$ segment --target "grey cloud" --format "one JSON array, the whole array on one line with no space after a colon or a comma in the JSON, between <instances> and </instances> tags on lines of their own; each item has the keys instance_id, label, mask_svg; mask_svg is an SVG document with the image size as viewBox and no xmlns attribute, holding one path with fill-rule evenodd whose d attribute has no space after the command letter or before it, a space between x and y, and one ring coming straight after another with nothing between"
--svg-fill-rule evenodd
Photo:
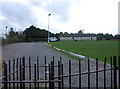
<instances>
[{"instance_id":1,"label":"grey cloud","mask_svg":"<svg viewBox=\"0 0 120 89\"><path fill-rule=\"evenodd\" d=\"M30 2L30 4L36 6L37 7L41 7L43 2Z\"/></svg>"},{"instance_id":2,"label":"grey cloud","mask_svg":"<svg viewBox=\"0 0 120 89\"><path fill-rule=\"evenodd\" d=\"M34 5L38 7L41 7L52 13L53 15L57 15L61 18L56 18L58 21L63 22L67 22L68 21L70 17L70 13L69 8L71 4L71 2L66 1L68 2L58 2L56 1L54 2L49 3L45 2L47 3L43 6L42 7L42 2L35 2L31 4Z\"/></svg>"},{"instance_id":3,"label":"grey cloud","mask_svg":"<svg viewBox=\"0 0 120 89\"><path fill-rule=\"evenodd\" d=\"M2 5L2 10L1 8L2 12L2 16L6 17L6 21L5 19L2 23L7 25L11 25L11 23L13 23L17 24L22 27L29 26L27 25L36 23L37 19L35 17L33 11L32 13L32 8L30 8L30 7L20 3L16 2L3 2Z\"/></svg>"},{"instance_id":4,"label":"grey cloud","mask_svg":"<svg viewBox=\"0 0 120 89\"><path fill-rule=\"evenodd\" d=\"M67 22L68 21L70 17L69 6L70 6L70 2L53 2L53 3L46 5L45 8L52 13L56 15L59 15L60 17L58 20L62 22Z\"/></svg>"}]
</instances>

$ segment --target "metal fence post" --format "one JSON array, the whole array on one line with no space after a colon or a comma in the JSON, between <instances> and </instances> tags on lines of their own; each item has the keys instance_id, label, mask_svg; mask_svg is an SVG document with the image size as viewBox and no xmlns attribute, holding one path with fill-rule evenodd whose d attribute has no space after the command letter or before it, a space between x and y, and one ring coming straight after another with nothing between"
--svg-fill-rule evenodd
<instances>
[{"instance_id":1,"label":"metal fence post","mask_svg":"<svg viewBox=\"0 0 120 89\"><path fill-rule=\"evenodd\" d=\"M116 56L114 56L114 89L117 89L117 76L116 63Z\"/></svg>"},{"instance_id":2,"label":"metal fence post","mask_svg":"<svg viewBox=\"0 0 120 89\"><path fill-rule=\"evenodd\" d=\"M39 80L39 58L37 56L37 80ZM39 82L38 84L38 89L39 89Z\"/></svg>"},{"instance_id":3,"label":"metal fence post","mask_svg":"<svg viewBox=\"0 0 120 89\"><path fill-rule=\"evenodd\" d=\"M31 82L31 58L29 56L29 79ZM31 83L29 83L29 89L31 89Z\"/></svg>"},{"instance_id":4,"label":"metal fence post","mask_svg":"<svg viewBox=\"0 0 120 89\"><path fill-rule=\"evenodd\" d=\"M119 89L120 89L120 56L118 57L119 69L119 75L118 73L119 77Z\"/></svg>"},{"instance_id":5,"label":"metal fence post","mask_svg":"<svg viewBox=\"0 0 120 89\"><path fill-rule=\"evenodd\" d=\"M89 89L90 89L90 62L89 61L90 61L88 57L88 88Z\"/></svg>"},{"instance_id":6,"label":"metal fence post","mask_svg":"<svg viewBox=\"0 0 120 89\"><path fill-rule=\"evenodd\" d=\"M51 68L49 63L49 81L51 81ZM53 89L51 87L51 82L49 82L49 89Z\"/></svg>"},{"instance_id":7,"label":"metal fence post","mask_svg":"<svg viewBox=\"0 0 120 89\"><path fill-rule=\"evenodd\" d=\"M54 63L55 62L51 61L51 80L54 80ZM51 83L51 88L54 89L54 82Z\"/></svg>"},{"instance_id":8,"label":"metal fence post","mask_svg":"<svg viewBox=\"0 0 120 89\"><path fill-rule=\"evenodd\" d=\"M9 59L9 81L11 81L11 74L10 76L11 70L11 61ZM11 89L11 83L9 83L9 89Z\"/></svg>"},{"instance_id":9,"label":"metal fence post","mask_svg":"<svg viewBox=\"0 0 120 89\"><path fill-rule=\"evenodd\" d=\"M62 89L64 89L64 82L63 71L63 63L62 65Z\"/></svg>"},{"instance_id":10,"label":"metal fence post","mask_svg":"<svg viewBox=\"0 0 120 89\"><path fill-rule=\"evenodd\" d=\"M113 72L112 65L113 62L111 61L113 61L111 56L110 66L111 65L111 89L113 88L112 77L113 74L112 73L113 73L112 70Z\"/></svg>"},{"instance_id":11,"label":"metal fence post","mask_svg":"<svg viewBox=\"0 0 120 89\"><path fill-rule=\"evenodd\" d=\"M60 75L62 75L62 57L60 57Z\"/></svg>"},{"instance_id":12,"label":"metal fence post","mask_svg":"<svg viewBox=\"0 0 120 89\"><path fill-rule=\"evenodd\" d=\"M22 65L23 69L23 82L25 79L25 57L23 57L22 60L22 64L23 66ZM23 89L25 89L25 83L23 83Z\"/></svg>"},{"instance_id":13,"label":"metal fence post","mask_svg":"<svg viewBox=\"0 0 120 89\"><path fill-rule=\"evenodd\" d=\"M19 68L18 61L18 57L16 62L16 66L17 74L16 72L17 80L18 82L18 66ZM19 86L17 82L17 89L19 89Z\"/></svg>"},{"instance_id":14,"label":"metal fence post","mask_svg":"<svg viewBox=\"0 0 120 89\"><path fill-rule=\"evenodd\" d=\"M47 68L46 65L47 67L46 62L46 55L45 57L45 80L47 80ZM47 83L45 83L45 89L47 89Z\"/></svg>"},{"instance_id":15,"label":"metal fence post","mask_svg":"<svg viewBox=\"0 0 120 89\"><path fill-rule=\"evenodd\" d=\"M105 56L104 65L104 89L106 89L106 60L107 58Z\"/></svg>"},{"instance_id":16,"label":"metal fence post","mask_svg":"<svg viewBox=\"0 0 120 89\"><path fill-rule=\"evenodd\" d=\"M64 79L63 74L63 66L62 61L62 57L60 57L60 71L61 79L60 77L62 84L61 82L62 87L60 88L64 89L64 81L63 77Z\"/></svg>"},{"instance_id":17,"label":"metal fence post","mask_svg":"<svg viewBox=\"0 0 120 89\"><path fill-rule=\"evenodd\" d=\"M21 58L20 59L20 68L19 68L20 70L19 74L20 72L20 82L22 82L22 69ZM22 83L20 83L20 89L24 89L22 87Z\"/></svg>"},{"instance_id":18,"label":"metal fence post","mask_svg":"<svg viewBox=\"0 0 120 89\"><path fill-rule=\"evenodd\" d=\"M71 60L69 60L69 89L71 89Z\"/></svg>"},{"instance_id":19,"label":"metal fence post","mask_svg":"<svg viewBox=\"0 0 120 89\"><path fill-rule=\"evenodd\" d=\"M79 89L81 89L81 60L79 60Z\"/></svg>"},{"instance_id":20,"label":"metal fence post","mask_svg":"<svg viewBox=\"0 0 120 89\"><path fill-rule=\"evenodd\" d=\"M96 58L96 89L98 89L98 58Z\"/></svg>"},{"instance_id":21,"label":"metal fence post","mask_svg":"<svg viewBox=\"0 0 120 89\"><path fill-rule=\"evenodd\" d=\"M5 89L9 88L6 86L8 85L7 82L7 65L4 61L5 65L4 63L4 78L5 76L4 81L5 81L4 85L4 89Z\"/></svg>"},{"instance_id":22,"label":"metal fence post","mask_svg":"<svg viewBox=\"0 0 120 89\"><path fill-rule=\"evenodd\" d=\"M15 59L13 59L13 81L15 81L15 72L14 74L15 70ZM13 89L15 89L15 83L13 83Z\"/></svg>"},{"instance_id":23,"label":"metal fence post","mask_svg":"<svg viewBox=\"0 0 120 89\"><path fill-rule=\"evenodd\" d=\"M36 64L34 64L34 80L35 82L37 78L36 77ZM34 89L36 89L36 83L34 83Z\"/></svg>"},{"instance_id":24,"label":"metal fence post","mask_svg":"<svg viewBox=\"0 0 120 89\"><path fill-rule=\"evenodd\" d=\"M59 76L58 80L62 79L60 77L60 61L58 61L58 78ZM61 83L59 81L58 85L58 89L61 89Z\"/></svg>"}]
</instances>

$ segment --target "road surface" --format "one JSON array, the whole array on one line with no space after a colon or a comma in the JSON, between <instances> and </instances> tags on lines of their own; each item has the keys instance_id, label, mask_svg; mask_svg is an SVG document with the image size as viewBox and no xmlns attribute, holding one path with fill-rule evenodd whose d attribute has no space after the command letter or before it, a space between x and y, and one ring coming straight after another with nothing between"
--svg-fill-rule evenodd
<instances>
[{"instance_id":1,"label":"road surface","mask_svg":"<svg viewBox=\"0 0 120 89\"><path fill-rule=\"evenodd\" d=\"M78 73L79 70L78 69L79 65L78 67L78 60L75 60L59 52L54 50L48 46L47 47L44 43L40 42L32 42L28 43L18 43L12 44L5 46L2 48L3 52L2 56L5 61L8 62L8 60L11 60L22 57L26 57L26 66L28 63L28 57L31 57L32 63L33 66L36 62L37 64L36 57L39 57L39 63L40 65L44 65L44 58L46 55L47 61L47 63L51 63L49 62L52 61L53 55L55 59L55 64L56 66L58 59L59 61L60 57L62 57L62 61L64 66L64 75L68 74L69 73L68 70L68 63L70 59L72 62L72 74L77 73ZM82 75L82 87L87 87L88 83L87 79L88 79L87 75ZM91 74L90 76L91 76L90 80L91 82L91 86L94 87L96 86L95 81L96 83L96 78L95 74ZM82 72L87 72L87 59L86 59L81 62L82 63L81 67L82 65ZM104 82L103 73L99 73L99 86L102 87ZM72 87L77 87L78 85L78 77L72 77ZM95 70L96 65L95 64L95 60L90 60L90 70ZM107 86L110 86L110 71L108 71L107 73L106 80L107 78L106 82L107 80ZM40 79L44 79L44 69L41 68L40 71ZM64 81L64 86L68 86L68 78L65 78ZM103 63L101 62L99 62L99 69L103 69ZM28 73L29 75L27 68L26 70L26 78L30 78L27 76L29 76ZM111 66L107 65L107 68ZM34 76L33 73L32 76Z\"/></svg>"}]
</instances>

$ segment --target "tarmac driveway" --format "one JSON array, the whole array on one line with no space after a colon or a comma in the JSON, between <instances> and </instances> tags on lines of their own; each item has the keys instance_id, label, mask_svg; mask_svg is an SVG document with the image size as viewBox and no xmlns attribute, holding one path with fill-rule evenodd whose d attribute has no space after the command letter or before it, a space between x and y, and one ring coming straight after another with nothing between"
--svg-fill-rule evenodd
<instances>
[{"instance_id":1,"label":"tarmac driveway","mask_svg":"<svg viewBox=\"0 0 120 89\"><path fill-rule=\"evenodd\" d=\"M72 74L77 73L78 73L79 70L78 69L79 65L78 67L78 60L74 60L67 56L62 54L62 53L59 52L52 49L48 46L47 47L44 43L40 42L32 42L30 43L19 43L11 44L2 48L3 52L2 50L3 54L2 55L4 60L5 60L7 63L9 59L10 60L22 57L26 57L26 64L28 64L28 57L31 57L32 65L35 63L36 63L36 57L39 57L39 63L40 65L44 65L44 58L46 55L47 59L47 63L51 63L49 62L52 61L52 58L54 55L55 59L55 64L57 64L57 62L60 58L61 57L62 57L62 61L64 66L64 75L68 74L68 63L70 59L72 63ZM91 76L90 80L91 82L90 86L95 87L96 85L95 83L96 79L95 74L91 74L90 76ZM87 79L87 75L83 75L82 78L82 87L87 87L88 83ZM87 72L87 59L86 59L81 62L82 63L81 67L82 65L82 72ZM77 87L78 85L78 77L72 77L72 87ZM99 73L99 86L102 87L104 82L102 81L104 81L103 77L103 73ZM95 70L96 65L95 64L95 60L90 60L90 70ZM110 71L108 71L107 74L106 78L107 84L107 86L110 86ZM40 71L41 75L40 73L40 78L43 79L44 75L44 69L41 68ZM103 69L103 67L104 67L102 62L99 62L99 69ZM65 85L63 86L68 86L68 78L65 78L64 81L65 81ZM108 68L111 66L107 65L107 69ZM26 78L28 75L27 75L28 73L26 74ZM28 71L27 69L26 71L27 73ZM33 74L32 76L34 76Z\"/></svg>"}]
</instances>

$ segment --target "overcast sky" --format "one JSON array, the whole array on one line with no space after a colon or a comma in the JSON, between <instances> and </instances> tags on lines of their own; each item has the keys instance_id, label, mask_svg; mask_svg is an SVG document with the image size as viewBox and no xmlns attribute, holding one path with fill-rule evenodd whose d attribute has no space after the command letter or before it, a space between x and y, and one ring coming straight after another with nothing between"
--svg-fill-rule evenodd
<instances>
[{"instance_id":1,"label":"overcast sky","mask_svg":"<svg viewBox=\"0 0 120 89\"><path fill-rule=\"evenodd\" d=\"M0 14L0 23L1 21L0 29L5 30L5 27L8 26L8 30L11 26L12 27L18 31L23 31L23 30L31 25L34 25L39 28L48 30L48 14L51 13L51 16L49 16L50 22L50 31L54 33L63 32L73 33L77 33L79 30L84 29L84 33L106 33L117 34L118 32L118 1L120 0L0 0L0 9L1 7ZM1 30L0 32L1 34Z\"/></svg>"}]
</instances>

